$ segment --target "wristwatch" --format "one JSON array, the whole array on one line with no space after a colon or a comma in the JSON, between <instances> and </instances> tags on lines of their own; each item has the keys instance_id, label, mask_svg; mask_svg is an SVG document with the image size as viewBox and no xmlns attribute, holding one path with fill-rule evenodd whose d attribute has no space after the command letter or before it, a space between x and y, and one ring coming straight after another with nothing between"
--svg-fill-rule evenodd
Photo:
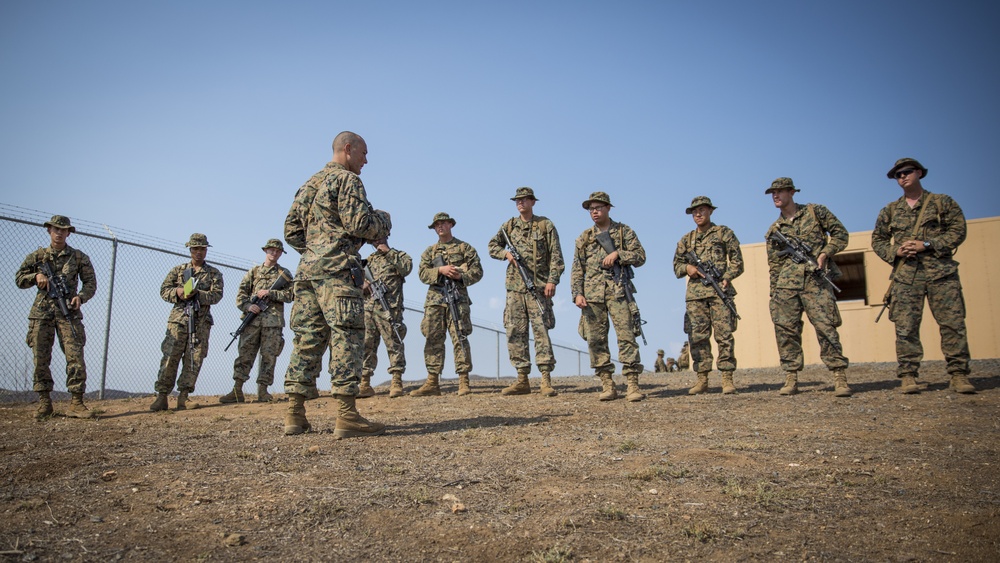
<instances>
[{"instance_id":1,"label":"wristwatch","mask_svg":"<svg viewBox=\"0 0 1000 563\"><path fill-rule=\"evenodd\" d=\"M925 249L930 249L931 247L931 242L929 241L925 241L924 240L923 245Z\"/></svg>"}]
</instances>

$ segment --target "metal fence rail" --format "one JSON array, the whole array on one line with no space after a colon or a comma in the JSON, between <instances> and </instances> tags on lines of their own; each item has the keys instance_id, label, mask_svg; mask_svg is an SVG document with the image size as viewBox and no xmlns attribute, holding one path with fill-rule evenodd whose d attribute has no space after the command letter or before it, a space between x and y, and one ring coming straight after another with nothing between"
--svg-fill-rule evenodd
<instances>
[{"instance_id":1,"label":"metal fence rail","mask_svg":"<svg viewBox=\"0 0 1000 563\"><path fill-rule=\"evenodd\" d=\"M159 297L159 288L169 269L190 259L187 248L181 244L73 218L76 230L67 243L89 255L96 271L98 286L96 295L82 307L87 336L85 354L88 393L111 398L123 394L152 394L162 352L160 348L171 306ZM195 393L201 395L223 394L232 387L232 365L236 358L236 346L224 353L223 348L240 322L240 312L235 305L236 290L245 272L255 264L253 260L225 255L210 249L207 261L224 273L224 298L212 308L213 324L209 351L199 376ZM33 358L26 343L27 317L37 289L7 291L4 308L9 321L0 326L0 401L33 400L32 386ZM0 203L0 238L7 243L8 271L11 278L27 253L50 243L42 224L53 215ZM516 375L506 353L506 335L503 327L474 318L474 332L468 337L473 352L474 374L504 377ZM411 328L406 341L407 371L405 380L424 379L423 345L418 328L423 313L422 302L407 300L403 319ZM557 364L554 375L578 375L587 365L587 351L553 341ZM281 384L291 351L291 331L285 331L286 346L277 361L273 391L281 392ZM65 391L65 357L58 351L53 351L51 367L56 391ZM373 385L387 381L388 358L382 345ZM454 372L450 353L446 354L445 377ZM295 271L295 259L290 257L283 265Z\"/></svg>"}]
</instances>

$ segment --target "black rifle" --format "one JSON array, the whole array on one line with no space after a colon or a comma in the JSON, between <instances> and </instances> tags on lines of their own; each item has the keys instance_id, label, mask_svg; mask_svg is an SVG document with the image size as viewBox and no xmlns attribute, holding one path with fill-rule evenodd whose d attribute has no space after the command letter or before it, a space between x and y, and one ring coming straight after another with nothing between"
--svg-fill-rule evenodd
<instances>
[{"instance_id":1,"label":"black rifle","mask_svg":"<svg viewBox=\"0 0 1000 563\"><path fill-rule=\"evenodd\" d=\"M386 314L398 343L402 344L403 340L398 330L400 324L394 320L393 312L387 300L386 296L387 288L384 281L375 279L367 263L364 268L365 277L369 284L369 288L373 296L383 309Z\"/></svg>"},{"instance_id":2,"label":"black rifle","mask_svg":"<svg viewBox=\"0 0 1000 563\"><path fill-rule=\"evenodd\" d=\"M506 231L501 229L506 246L511 255L514 259L515 265L526 288L533 297L543 318L543 322L547 329L555 328L554 318L550 318L550 313L549 308L544 305L542 300L539 296L537 287L533 279L533 275L525 264L522 256L517 250Z\"/></svg>"},{"instance_id":3,"label":"black rifle","mask_svg":"<svg viewBox=\"0 0 1000 563\"><path fill-rule=\"evenodd\" d=\"M461 341L467 341L467 336L462 329L461 318L458 305L461 298L456 281L446 276L440 275L439 282L440 290L448 306L451 317L455 324L457 332ZM446 265L442 254L434 257L432 264L439 268Z\"/></svg>"},{"instance_id":4,"label":"black rifle","mask_svg":"<svg viewBox=\"0 0 1000 563\"><path fill-rule=\"evenodd\" d=\"M196 317L199 310L200 312L200 304L197 293L197 288L199 280L195 278L192 284L190 296L185 298L185 304L183 310L188 319L187 326L189 334L187 350L189 361L188 368L193 369L194 353L194 348L197 342L196 335ZM193 268L188 268L184 270L182 277L185 285L193 276Z\"/></svg>"},{"instance_id":5,"label":"black rifle","mask_svg":"<svg viewBox=\"0 0 1000 563\"><path fill-rule=\"evenodd\" d=\"M789 255L793 262L797 264L809 264L813 269L813 274L820 280L825 283L837 293L841 292L840 288L835 285L829 275L828 271L824 268L820 268L815 258L812 257L813 250L808 244L794 237L785 235L776 229L772 233L768 239L781 245L784 248L778 252L778 256L782 256Z\"/></svg>"},{"instance_id":6,"label":"black rifle","mask_svg":"<svg viewBox=\"0 0 1000 563\"><path fill-rule=\"evenodd\" d=\"M732 296L725 292L718 281L722 278L722 274L717 267L710 261L703 261L692 251L688 251L686 257L689 263L694 266L701 275L700 281L705 286L711 285L714 290L732 314L738 320L742 319L736 310Z\"/></svg>"},{"instance_id":7,"label":"black rifle","mask_svg":"<svg viewBox=\"0 0 1000 563\"><path fill-rule=\"evenodd\" d=\"M876 318L874 323L878 323L880 319L890 305L892 296L892 291L894 280L890 282L890 284L883 298L883 304L882 308Z\"/></svg>"},{"instance_id":8,"label":"black rifle","mask_svg":"<svg viewBox=\"0 0 1000 563\"><path fill-rule=\"evenodd\" d=\"M260 313L256 313L248 312L243 319L237 330L231 333L232 339L223 351L226 352ZM276 291L284 289L292 280L285 271L279 269L279 274L277 278L268 289L268 291ZM268 308L270 304L270 297L260 298L253 294L250 300L250 305L257 305L262 312Z\"/></svg>"},{"instance_id":9,"label":"black rifle","mask_svg":"<svg viewBox=\"0 0 1000 563\"><path fill-rule=\"evenodd\" d=\"M48 261L43 261L38 264L42 274L48 279L47 290L47 297L55 299L62 315L70 324L71 331L74 339L78 340L79 338L73 323L74 316L68 305L67 300L71 295L65 276L61 274L57 275L54 274L52 265Z\"/></svg>"},{"instance_id":10,"label":"black rifle","mask_svg":"<svg viewBox=\"0 0 1000 563\"><path fill-rule=\"evenodd\" d=\"M643 344L647 345L642 326L646 321L642 320L638 306L633 294L637 292L632 282L634 271L631 265L622 265L620 260L616 260L612 267L612 280L623 288L632 319L633 334L642 338ZM617 249L608 231L603 231L596 236L596 240L609 255Z\"/></svg>"}]
</instances>

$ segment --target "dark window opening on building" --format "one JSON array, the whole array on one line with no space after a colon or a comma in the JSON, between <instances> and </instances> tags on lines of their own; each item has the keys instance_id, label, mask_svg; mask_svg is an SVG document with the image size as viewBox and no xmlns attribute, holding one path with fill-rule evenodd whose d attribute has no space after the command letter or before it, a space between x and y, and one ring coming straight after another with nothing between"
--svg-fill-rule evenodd
<instances>
[{"instance_id":1,"label":"dark window opening on building","mask_svg":"<svg viewBox=\"0 0 1000 563\"><path fill-rule=\"evenodd\" d=\"M864 262L864 252L854 252L850 253L836 254L833 259L836 264L841 271L842 276L833 282L842 290L834 295L838 301L850 301L861 300L868 304L867 286Z\"/></svg>"}]
</instances>

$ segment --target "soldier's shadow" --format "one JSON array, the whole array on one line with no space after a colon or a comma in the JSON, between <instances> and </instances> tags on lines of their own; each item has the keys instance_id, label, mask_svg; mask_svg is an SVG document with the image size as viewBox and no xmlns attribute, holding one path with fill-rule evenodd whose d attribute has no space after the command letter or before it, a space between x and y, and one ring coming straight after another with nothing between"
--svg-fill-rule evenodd
<instances>
[{"instance_id":1,"label":"soldier's shadow","mask_svg":"<svg viewBox=\"0 0 1000 563\"><path fill-rule=\"evenodd\" d=\"M483 416L426 423L417 422L403 425L387 425L387 434L395 436L401 436L447 432L480 428L489 428L509 426L523 426L544 423L555 417L571 416L567 413L563 414L548 414L531 417L517 417Z\"/></svg>"}]
</instances>

